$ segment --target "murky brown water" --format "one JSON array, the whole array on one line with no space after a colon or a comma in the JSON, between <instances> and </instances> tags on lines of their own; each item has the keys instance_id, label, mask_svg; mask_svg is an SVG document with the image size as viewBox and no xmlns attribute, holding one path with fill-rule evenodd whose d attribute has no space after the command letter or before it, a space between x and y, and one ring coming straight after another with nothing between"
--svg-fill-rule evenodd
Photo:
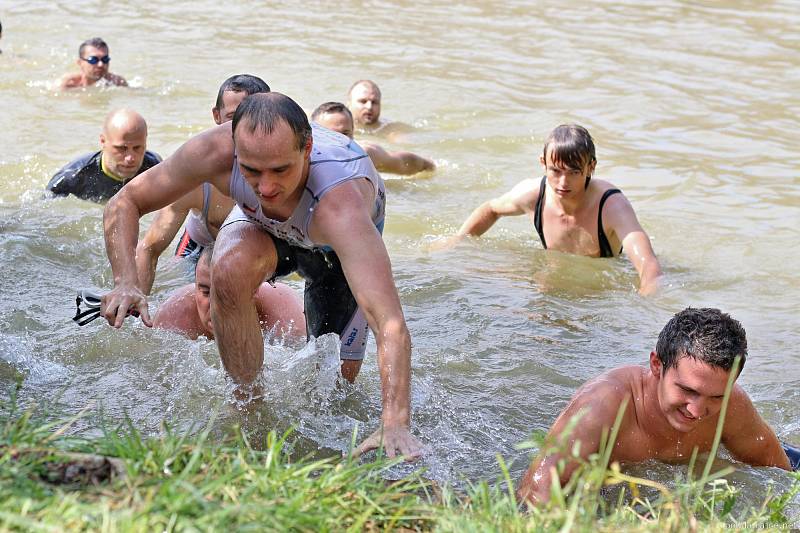
<instances>
[{"instance_id":1,"label":"murky brown water","mask_svg":"<svg viewBox=\"0 0 800 533\"><path fill-rule=\"evenodd\" d=\"M414 343L414 427L432 450L424 464L438 480L496 478L496 452L515 460L512 471L518 477L527 462L513 444L548 426L580 383L611 366L644 362L667 318L687 305L720 307L742 321L748 331L751 355L741 381L780 438L800 444L800 358L797 346L800 250L800 155L800 5L796 2L560 2L561 8L525 2L487 2L456 6L448 2L394 2L320 3L195 2L0 2L4 30L0 59L0 381L6 390L22 374L24 401L46 398L69 413L96 401L111 422L128 415L145 433L157 432L163 418L179 428L204 425L213 406L223 405L219 424L241 416L225 406L226 384L213 343L190 343L134 325L118 333L96 324L80 329L70 321L74 288L110 285L110 275L103 249L100 206L73 199L44 202L40 193L53 172L76 155L95 149L102 117L112 108L127 106L140 110L150 124L150 148L166 156L193 134L212 125L210 111L219 82L233 73L254 72L310 110L323 101L342 98L352 80L369 76L384 90L384 115L418 127L399 147L434 157L440 168L432 179L390 182L386 237ZM436 255L424 251L432 238L454 231L474 206L525 177L541 175L537 160L544 136L557 124L571 121L587 125L598 143L598 176L613 181L629 196L666 270L668 287L652 300L637 297L635 272L625 260L598 260L543 253L530 223L522 218L502 221L476 246ZM340 391L332 387L330 371L315 372L315 362L334 356L326 344L298 352L281 346L267 348L271 403L251 425L264 427L298 425L300 433L321 447L345 449L355 420L374 428L379 418L379 390L373 346L358 385ZM128 77L134 88L56 94L51 83L73 65L79 42L99 34L110 43L113 71ZM154 304L183 282L182 271L162 259ZM735 482L759 493L766 481L786 482L778 471L747 469ZM656 477L672 479L672 471L655 470Z\"/></svg>"}]
</instances>

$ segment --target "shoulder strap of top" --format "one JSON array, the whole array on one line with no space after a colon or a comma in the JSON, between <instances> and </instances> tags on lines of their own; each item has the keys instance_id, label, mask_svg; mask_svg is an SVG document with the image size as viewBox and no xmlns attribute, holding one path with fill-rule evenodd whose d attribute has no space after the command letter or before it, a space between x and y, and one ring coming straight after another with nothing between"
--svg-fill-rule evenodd
<instances>
[{"instance_id":1,"label":"shoulder strap of top","mask_svg":"<svg viewBox=\"0 0 800 533\"><path fill-rule=\"evenodd\" d=\"M547 245L545 239L543 231L542 216L544 201L546 180L546 176L543 176L540 183L540 188L537 201L534 212L534 226L540 238L540 240L544 248L547 249Z\"/></svg>"},{"instance_id":2,"label":"shoulder strap of top","mask_svg":"<svg viewBox=\"0 0 800 533\"><path fill-rule=\"evenodd\" d=\"M597 224L598 228L598 239L600 247L600 257L614 257L614 254L612 250L603 228L602 215L603 208L606 201L609 197L617 193L621 193L621 190L615 188L613 189L609 189L604 192L599 203ZM622 249L620 249L621 254Z\"/></svg>"},{"instance_id":3,"label":"shoulder strap of top","mask_svg":"<svg viewBox=\"0 0 800 533\"><path fill-rule=\"evenodd\" d=\"M211 188L211 184L208 182L203 182L203 198L202 217L203 221L207 224L208 218L208 213L210 204Z\"/></svg>"}]
</instances>

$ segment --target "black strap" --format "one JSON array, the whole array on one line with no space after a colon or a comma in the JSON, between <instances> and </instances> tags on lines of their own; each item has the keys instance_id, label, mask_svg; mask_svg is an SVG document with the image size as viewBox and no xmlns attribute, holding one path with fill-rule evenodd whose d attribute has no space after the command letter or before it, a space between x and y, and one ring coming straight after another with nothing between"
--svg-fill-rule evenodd
<instances>
[{"instance_id":1,"label":"black strap","mask_svg":"<svg viewBox=\"0 0 800 533\"><path fill-rule=\"evenodd\" d=\"M98 318L100 314L101 299L102 295L93 291L84 289L85 290L79 290L76 299L76 313L72 320L80 326L83 326ZM134 308L128 310L127 316L133 316L138 317L140 313ZM87 309L82 311L84 304Z\"/></svg>"},{"instance_id":2,"label":"black strap","mask_svg":"<svg viewBox=\"0 0 800 533\"><path fill-rule=\"evenodd\" d=\"M621 190L617 189L608 189L603 194L600 201L598 211L598 218L597 222L598 228L598 239L600 247L600 256L605 258L614 257L614 254L612 250L603 228L602 217L602 213L605 202L611 196L617 193L621 193ZM620 248L620 253L622 252L622 248Z\"/></svg>"},{"instance_id":3,"label":"black strap","mask_svg":"<svg viewBox=\"0 0 800 533\"><path fill-rule=\"evenodd\" d=\"M544 203L546 180L546 176L543 176L541 180L539 193L534 212L534 226L540 238L540 240L544 248L547 249L547 245L544 237L542 219L542 214Z\"/></svg>"}]
</instances>

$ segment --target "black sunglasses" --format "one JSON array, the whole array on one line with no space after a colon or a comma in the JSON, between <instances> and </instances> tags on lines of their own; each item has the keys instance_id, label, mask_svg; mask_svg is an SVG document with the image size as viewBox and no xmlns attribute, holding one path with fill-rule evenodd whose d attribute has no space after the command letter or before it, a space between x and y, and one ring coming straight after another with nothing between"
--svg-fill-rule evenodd
<instances>
[{"instance_id":1,"label":"black sunglasses","mask_svg":"<svg viewBox=\"0 0 800 533\"><path fill-rule=\"evenodd\" d=\"M101 62L107 65L110 63L110 55L106 55L102 57L94 56L90 56L86 58L81 57L81 59L92 65L95 65Z\"/></svg>"}]
</instances>

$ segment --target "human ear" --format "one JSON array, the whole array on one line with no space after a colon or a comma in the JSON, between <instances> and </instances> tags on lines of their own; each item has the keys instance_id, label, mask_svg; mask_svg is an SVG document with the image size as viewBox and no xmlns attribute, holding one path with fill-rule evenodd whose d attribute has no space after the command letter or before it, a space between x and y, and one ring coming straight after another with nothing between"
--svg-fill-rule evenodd
<instances>
[{"instance_id":1,"label":"human ear","mask_svg":"<svg viewBox=\"0 0 800 533\"><path fill-rule=\"evenodd\" d=\"M662 373L662 364L655 351L651 351L650 358L650 368L651 372L656 378L660 378Z\"/></svg>"}]
</instances>

